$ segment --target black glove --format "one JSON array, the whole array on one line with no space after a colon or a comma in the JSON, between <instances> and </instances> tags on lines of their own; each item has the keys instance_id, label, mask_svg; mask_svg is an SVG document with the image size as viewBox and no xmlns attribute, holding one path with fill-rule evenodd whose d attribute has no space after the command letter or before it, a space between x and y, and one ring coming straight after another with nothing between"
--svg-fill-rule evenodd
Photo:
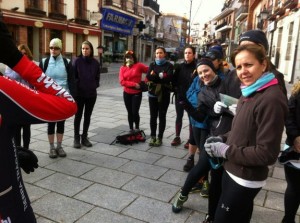
<instances>
[{"instance_id":1,"label":"black glove","mask_svg":"<svg viewBox=\"0 0 300 223\"><path fill-rule=\"evenodd\" d=\"M30 150L29 149L25 149L22 147L17 147L17 151L20 168L21 167L28 175L30 172L34 172L35 169L38 168L38 159L36 155Z\"/></svg>"}]
</instances>

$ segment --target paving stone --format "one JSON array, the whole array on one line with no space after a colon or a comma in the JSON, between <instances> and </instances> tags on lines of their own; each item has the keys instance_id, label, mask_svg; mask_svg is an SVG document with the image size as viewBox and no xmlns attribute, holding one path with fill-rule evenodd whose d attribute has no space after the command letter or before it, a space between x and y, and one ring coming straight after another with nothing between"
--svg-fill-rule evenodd
<instances>
[{"instance_id":1,"label":"paving stone","mask_svg":"<svg viewBox=\"0 0 300 223\"><path fill-rule=\"evenodd\" d=\"M277 193L269 191L268 190L268 194L265 205L263 205L267 208L269 208L279 210L284 212L284 194L280 193Z\"/></svg>"},{"instance_id":2,"label":"paving stone","mask_svg":"<svg viewBox=\"0 0 300 223\"><path fill-rule=\"evenodd\" d=\"M282 220L284 213L276 210L273 210L271 209L258 206L254 206L254 209L251 221L251 223L264 223L279 222Z\"/></svg>"},{"instance_id":3,"label":"paving stone","mask_svg":"<svg viewBox=\"0 0 300 223\"><path fill-rule=\"evenodd\" d=\"M119 212L122 210L131 203L139 196L135 194L117 189L111 188L110 187L98 184L95 184L81 192L75 196L76 199L107 209L117 212Z\"/></svg>"},{"instance_id":4,"label":"paving stone","mask_svg":"<svg viewBox=\"0 0 300 223\"><path fill-rule=\"evenodd\" d=\"M268 177L266 185L263 188L266 190L271 190L269 191L284 193L286 188L286 181L284 180L273 178Z\"/></svg>"},{"instance_id":5,"label":"paving stone","mask_svg":"<svg viewBox=\"0 0 300 223\"><path fill-rule=\"evenodd\" d=\"M116 169L128 162L129 162L129 160L121 158L111 156L103 154L93 154L83 158L81 161L88 163L94 164L98 166L106 167L107 168Z\"/></svg>"},{"instance_id":6,"label":"paving stone","mask_svg":"<svg viewBox=\"0 0 300 223\"><path fill-rule=\"evenodd\" d=\"M96 167L93 165L88 164L72 160L67 159L65 160L59 160L58 162L50 164L51 165L46 166L46 168L62 173L74 176L80 176L94 168Z\"/></svg>"},{"instance_id":7,"label":"paving stone","mask_svg":"<svg viewBox=\"0 0 300 223\"><path fill-rule=\"evenodd\" d=\"M39 199L40 198L44 196L49 193L51 192L49 190L38 187L31 184L29 184L25 183L25 187L29 197L30 201L32 202Z\"/></svg>"},{"instance_id":8,"label":"paving stone","mask_svg":"<svg viewBox=\"0 0 300 223\"><path fill-rule=\"evenodd\" d=\"M174 170L169 170L158 180L164 182L171 184L182 187L183 186L186 179L188 173L180 171Z\"/></svg>"},{"instance_id":9,"label":"paving stone","mask_svg":"<svg viewBox=\"0 0 300 223\"><path fill-rule=\"evenodd\" d=\"M168 168L177 170L182 171L182 169L184 165L186 162L186 160L182 159L175 158L166 156L165 156L159 160L155 163L153 164Z\"/></svg>"},{"instance_id":10,"label":"paving stone","mask_svg":"<svg viewBox=\"0 0 300 223\"><path fill-rule=\"evenodd\" d=\"M158 147L153 147L148 151L150 152L159 154L171 157L179 158L183 158L188 154L188 150L179 149L178 147L171 147L173 148L167 147L162 147L164 148Z\"/></svg>"},{"instance_id":11,"label":"paving stone","mask_svg":"<svg viewBox=\"0 0 300 223\"><path fill-rule=\"evenodd\" d=\"M113 156L117 156L127 150L127 148L122 147L116 144L115 145L111 145L103 143L98 143L94 146L87 149L90 151L93 151L99 153L101 153Z\"/></svg>"},{"instance_id":12,"label":"paving stone","mask_svg":"<svg viewBox=\"0 0 300 223\"><path fill-rule=\"evenodd\" d=\"M272 177L280 179L285 180L285 177L284 168L276 167L274 167L273 173Z\"/></svg>"},{"instance_id":13,"label":"paving stone","mask_svg":"<svg viewBox=\"0 0 300 223\"><path fill-rule=\"evenodd\" d=\"M148 197L157 199L162 201L169 202L173 196L178 190L178 187L163 182L159 182L154 180L148 179L141 177L136 177L131 181L125 185L124 185L122 189L138 194Z\"/></svg>"},{"instance_id":14,"label":"paving stone","mask_svg":"<svg viewBox=\"0 0 300 223\"><path fill-rule=\"evenodd\" d=\"M64 174L56 173L36 183L36 185L61 194L69 196L73 196L79 192L83 190L93 183L92 182L77 178L70 176Z\"/></svg>"},{"instance_id":15,"label":"paving stone","mask_svg":"<svg viewBox=\"0 0 300 223\"><path fill-rule=\"evenodd\" d=\"M89 223L118 223L116 222L123 223L142 223L145 221L140 221L136 219L123 215L107 210L100 208L94 208L93 210L80 219L80 222Z\"/></svg>"},{"instance_id":16,"label":"paving stone","mask_svg":"<svg viewBox=\"0 0 300 223\"><path fill-rule=\"evenodd\" d=\"M81 178L96 182L110 186L118 188L120 188L125 184L135 177L134 175L125 173L120 171L112 170L100 167L97 167L91 171L81 176Z\"/></svg>"},{"instance_id":17,"label":"paving stone","mask_svg":"<svg viewBox=\"0 0 300 223\"><path fill-rule=\"evenodd\" d=\"M129 173L139 176L145 177L146 178L157 179L163 175L168 169L153 165L143 163L134 161L131 161L127 163L119 168L119 170Z\"/></svg>"},{"instance_id":18,"label":"paving stone","mask_svg":"<svg viewBox=\"0 0 300 223\"><path fill-rule=\"evenodd\" d=\"M184 223L189 216L191 212L191 211L187 209L182 211L180 214L176 214L172 213L170 204L166 203L156 200L144 197L140 197L131 204L124 210L121 212L127 215L147 222L154 223Z\"/></svg>"},{"instance_id":19,"label":"paving stone","mask_svg":"<svg viewBox=\"0 0 300 223\"><path fill-rule=\"evenodd\" d=\"M39 215L43 216L47 216L47 218L56 222L72 223L74 222L90 211L93 207L92 205L64 196L55 193L51 193L32 203L32 206L35 212Z\"/></svg>"},{"instance_id":20,"label":"paving stone","mask_svg":"<svg viewBox=\"0 0 300 223\"><path fill-rule=\"evenodd\" d=\"M24 182L29 183L34 183L51 175L55 173L54 171L50 170L40 167L38 168L33 172L29 174L26 174L26 173L22 171L23 175L22 174Z\"/></svg>"},{"instance_id":21,"label":"paving stone","mask_svg":"<svg viewBox=\"0 0 300 223\"><path fill-rule=\"evenodd\" d=\"M162 156L157 154L141 151L133 149L130 149L119 155L119 157L126 158L126 159L138 161L150 164L152 164L162 157Z\"/></svg>"}]
</instances>

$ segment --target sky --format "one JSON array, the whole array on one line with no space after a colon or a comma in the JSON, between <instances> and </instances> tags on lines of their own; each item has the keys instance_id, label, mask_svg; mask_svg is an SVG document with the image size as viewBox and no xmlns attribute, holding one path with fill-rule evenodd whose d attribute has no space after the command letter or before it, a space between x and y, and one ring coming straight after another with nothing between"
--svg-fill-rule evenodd
<instances>
[{"instance_id":1,"label":"sky","mask_svg":"<svg viewBox=\"0 0 300 223\"><path fill-rule=\"evenodd\" d=\"M224 0L192 0L191 21L192 26L196 23L200 23L201 26L219 14L220 14L224 3ZM185 12L187 18L191 17L190 16L190 6L191 0L157 0L157 2L160 6L160 12L167 13L174 13L183 16Z\"/></svg>"}]
</instances>

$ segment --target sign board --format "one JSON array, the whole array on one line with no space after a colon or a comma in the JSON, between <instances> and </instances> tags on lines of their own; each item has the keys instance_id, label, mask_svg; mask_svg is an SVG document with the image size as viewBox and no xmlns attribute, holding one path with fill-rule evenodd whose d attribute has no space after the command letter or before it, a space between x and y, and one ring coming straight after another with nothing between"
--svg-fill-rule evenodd
<instances>
[{"instance_id":1,"label":"sign board","mask_svg":"<svg viewBox=\"0 0 300 223\"><path fill-rule=\"evenodd\" d=\"M102 29L116 32L120 33L124 35L132 35L132 31L135 25L136 21L136 19L135 18L119 12L111 9L105 8L104 10L103 8L102 14L103 16L101 20L101 27Z\"/></svg>"}]
</instances>

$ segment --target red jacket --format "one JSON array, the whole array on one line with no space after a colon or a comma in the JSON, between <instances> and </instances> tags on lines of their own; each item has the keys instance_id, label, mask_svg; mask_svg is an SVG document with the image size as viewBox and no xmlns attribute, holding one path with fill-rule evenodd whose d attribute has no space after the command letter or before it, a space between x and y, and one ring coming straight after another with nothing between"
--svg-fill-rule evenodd
<instances>
[{"instance_id":1,"label":"red jacket","mask_svg":"<svg viewBox=\"0 0 300 223\"><path fill-rule=\"evenodd\" d=\"M123 66L120 68L119 79L120 84L124 87L124 91L129 94L136 94L141 92L141 90L135 88L136 84L136 83L140 83L142 79L142 75L143 73L147 73L149 67L141 63L136 63L131 66L132 67Z\"/></svg>"}]
</instances>

